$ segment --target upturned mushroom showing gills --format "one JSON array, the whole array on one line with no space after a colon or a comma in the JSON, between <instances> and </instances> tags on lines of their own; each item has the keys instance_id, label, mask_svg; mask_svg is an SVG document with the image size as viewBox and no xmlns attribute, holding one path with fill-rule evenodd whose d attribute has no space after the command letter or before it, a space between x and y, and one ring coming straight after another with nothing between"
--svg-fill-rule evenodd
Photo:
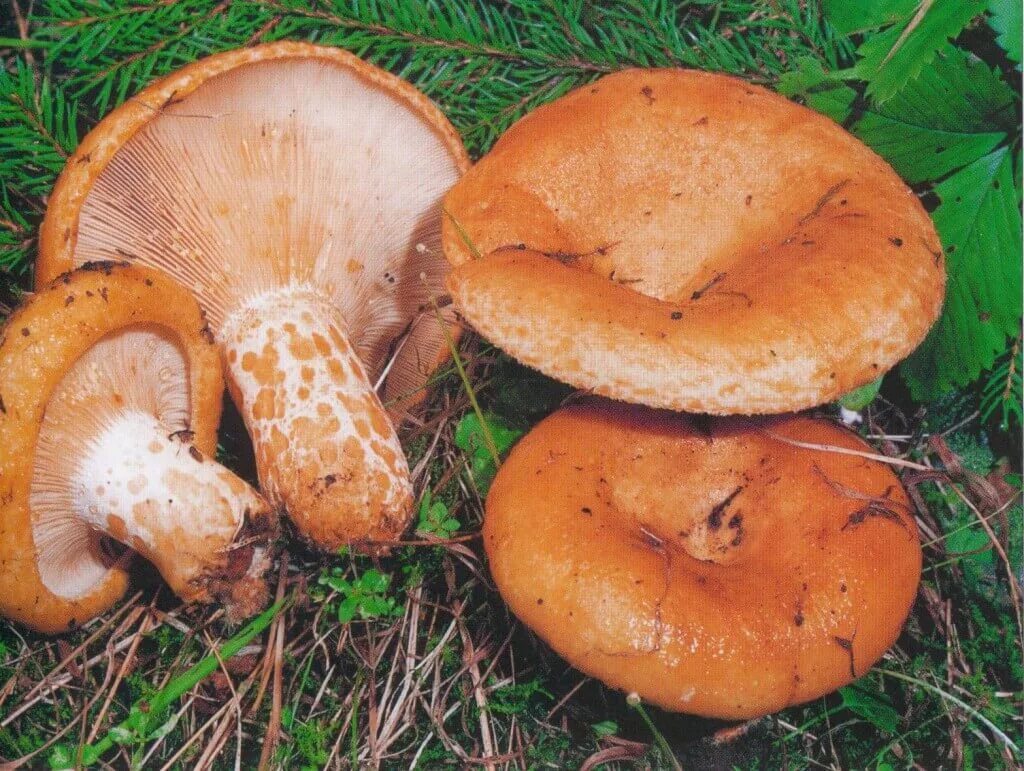
<instances>
[{"instance_id":1,"label":"upturned mushroom showing gills","mask_svg":"<svg viewBox=\"0 0 1024 771\"><path fill-rule=\"evenodd\" d=\"M610 75L533 111L515 124L447 195L443 247L455 266L448 283L457 308L479 332L519 360L573 386L618 399L665 408L717 414L771 413L797 410L830 401L877 378L915 348L940 313L946 272L939 239L919 201L884 161L831 120L767 90L725 75L683 70L631 70Z\"/></svg>"},{"instance_id":2,"label":"upturned mushroom showing gills","mask_svg":"<svg viewBox=\"0 0 1024 771\"><path fill-rule=\"evenodd\" d=\"M176 594L187 602L221 601L234 619L259 611L267 597L263 576L270 562L277 521L274 511L251 487L212 459L223 394L220 359L199 307L187 291L155 271L112 263L94 263L60 277L12 314L0 338L0 614L49 634L77 626L106 610L123 595L127 581L123 558L112 562L102 536L124 544L153 563Z\"/></svg>"},{"instance_id":3,"label":"upturned mushroom showing gills","mask_svg":"<svg viewBox=\"0 0 1024 771\"><path fill-rule=\"evenodd\" d=\"M38 270L44 281L74 264L101 259L125 259L159 268L192 290L206 312L228 368L228 384L253 440L261 485L273 502L283 503L303 536L325 548L392 540L406 527L411 509L409 471L392 419L416 396L447 349L433 301L442 292L448 265L440 249L441 199L469 163L456 131L426 97L409 84L340 50L286 41L211 56L155 82L104 119L84 140L57 182L42 229Z\"/></svg>"},{"instance_id":4,"label":"upturned mushroom showing gills","mask_svg":"<svg viewBox=\"0 0 1024 771\"><path fill-rule=\"evenodd\" d=\"M798 417L701 420L636 406L596 403L559 409L522 439L499 470L486 501L484 543L495 582L514 613L575 667L615 688L630 692L667 710L726 719L749 719L818 697L861 677L896 640L916 594L922 559L918 533L907 495L887 465L853 454L871 449L852 433L825 420Z\"/></svg>"}]
</instances>

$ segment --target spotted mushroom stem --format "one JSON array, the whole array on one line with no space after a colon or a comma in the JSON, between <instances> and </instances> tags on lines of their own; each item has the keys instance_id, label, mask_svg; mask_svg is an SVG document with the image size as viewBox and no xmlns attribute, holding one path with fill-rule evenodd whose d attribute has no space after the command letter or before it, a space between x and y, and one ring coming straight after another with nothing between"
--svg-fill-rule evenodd
<instances>
[{"instance_id":1,"label":"spotted mushroom stem","mask_svg":"<svg viewBox=\"0 0 1024 771\"><path fill-rule=\"evenodd\" d=\"M73 478L79 516L94 527L138 552L155 565L174 592L186 602L222 601L231 616L239 618L252 614L266 602L266 588L262 575L270 565L269 542L275 520L268 505L253 488L215 461L205 458L188 440L187 433L168 434L153 415L132 409L117 416L96 436Z\"/></svg>"},{"instance_id":2,"label":"spotted mushroom stem","mask_svg":"<svg viewBox=\"0 0 1024 771\"><path fill-rule=\"evenodd\" d=\"M252 438L262 490L275 502L284 506L302 535L325 550L334 550L346 544L372 552L387 551L381 542L394 541L407 526L413 502L408 466L396 432L350 340L344 318L325 296L314 288L290 286L254 297L226 319L221 330L231 389Z\"/></svg>"}]
</instances>

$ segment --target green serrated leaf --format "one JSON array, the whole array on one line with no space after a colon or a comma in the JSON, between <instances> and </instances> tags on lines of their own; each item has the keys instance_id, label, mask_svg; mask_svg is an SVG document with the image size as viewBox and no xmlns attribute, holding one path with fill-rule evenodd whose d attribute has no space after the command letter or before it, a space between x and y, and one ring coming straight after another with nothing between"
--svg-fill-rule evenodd
<instances>
[{"instance_id":1,"label":"green serrated leaf","mask_svg":"<svg viewBox=\"0 0 1024 771\"><path fill-rule=\"evenodd\" d=\"M891 25L908 19L918 6L920 0L823 0L823 11L830 24L839 32L849 34Z\"/></svg>"},{"instance_id":2,"label":"green serrated leaf","mask_svg":"<svg viewBox=\"0 0 1024 771\"><path fill-rule=\"evenodd\" d=\"M855 90L825 71L820 61L812 57L805 57L795 62L795 69L781 75L776 89L785 96L799 98L811 108L830 117L838 123L843 123L849 117L856 94Z\"/></svg>"},{"instance_id":3,"label":"green serrated leaf","mask_svg":"<svg viewBox=\"0 0 1024 771\"><path fill-rule=\"evenodd\" d=\"M778 90L786 96L801 98L808 106L842 123L855 111L858 119L851 128L855 134L889 161L903 178L912 183L935 180L975 161L995 149L1006 137L1006 131L1015 130L1017 97L999 75L979 59L952 46L946 46L929 67L880 107L856 103L856 92L834 74L827 73L818 60L809 57L796 61L794 69L780 78Z\"/></svg>"},{"instance_id":4,"label":"green serrated leaf","mask_svg":"<svg viewBox=\"0 0 1024 771\"><path fill-rule=\"evenodd\" d=\"M900 717L884 693L867 688L857 683L839 689L843 705L852 712L863 718L877 728L888 733L895 732Z\"/></svg>"},{"instance_id":5,"label":"green serrated leaf","mask_svg":"<svg viewBox=\"0 0 1024 771\"><path fill-rule=\"evenodd\" d=\"M875 110L867 109L852 128L854 133L889 161L903 178L912 183L938 179L981 158L1005 140L1007 134L1001 128L1012 130L1015 123L1016 97L1008 85L982 61L952 46L946 46L930 66L909 82L894 96Z\"/></svg>"},{"instance_id":6,"label":"green serrated leaf","mask_svg":"<svg viewBox=\"0 0 1024 771\"><path fill-rule=\"evenodd\" d=\"M1022 38L1024 38L1024 25L1022 25L1022 5L1020 0L988 0L988 10L990 15L989 24L997 34L997 41L1011 60L1020 64L1022 60Z\"/></svg>"},{"instance_id":7,"label":"green serrated leaf","mask_svg":"<svg viewBox=\"0 0 1024 771\"><path fill-rule=\"evenodd\" d=\"M607 720L592 724L592 728L596 737L601 738L614 735L618 732L619 728L618 724L614 721L610 720Z\"/></svg>"},{"instance_id":8,"label":"green serrated leaf","mask_svg":"<svg viewBox=\"0 0 1024 771\"><path fill-rule=\"evenodd\" d=\"M970 21L985 10L985 0L924 0L906 23L899 23L876 35L869 36L857 51L860 58L856 70L867 83L867 92L878 104L891 98L909 81L917 77L934 59L938 51L959 34Z\"/></svg>"},{"instance_id":9,"label":"green serrated leaf","mask_svg":"<svg viewBox=\"0 0 1024 771\"><path fill-rule=\"evenodd\" d=\"M941 317L924 342L900 369L915 399L926 402L957 386L963 386L976 380L982 371L992 367L996 355L1004 350L1006 337L1017 333L1021 317L1021 218L1014 186L1013 165L1009 149L1002 148L976 161L936 186L935 191L942 202L932 215L947 253L948 282L945 306Z\"/></svg>"}]
</instances>

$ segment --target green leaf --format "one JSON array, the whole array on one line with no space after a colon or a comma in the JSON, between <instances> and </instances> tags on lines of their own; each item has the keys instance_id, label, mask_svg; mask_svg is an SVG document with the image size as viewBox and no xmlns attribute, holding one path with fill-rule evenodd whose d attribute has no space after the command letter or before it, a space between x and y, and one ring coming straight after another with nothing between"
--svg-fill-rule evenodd
<instances>
[{"instance_id":1,"label":"green leaf","mask_svg":"<svg viewBox=\"0 0 1024 771\"><path fill-rule=\"evenodd\" d=\"M428 488L420 499L417 532L442 538L447 538L460 527L460 521L450 516L446 504L442 501L433 501L431 493Z\"/></svg>"},{"instance_id":2,"label":"green leaf","mask_svg":"<svg viewBox=\"0 0 1024 771\"><path fill-rule=\"evenodd\" d=\"M359 581L359 586L363 591L370 592L382 592L387 590L391 579L389 575L386 575L375 569L368 569L362 576Z\"/></svg>"},{"instance_id":3,"label":"green leaf","mask_svg":"<svg viewBox=\"0 0 1024 771\"><path fill-rule=\"evenodd\" d=\"M839 32L849 34L877 28L908 19L918 6L920 0L823 0L823 11L830 24Z\"/></svg>"},{"instance_id":4,"label":"green leaf","mask_svg":"<svg viewBox=\"0 0 1024 771\"><path fill-rule=\"evenodd\" d=\"M985 0L925 0L905 24L899 23L880 33L868 37L858 50L860 58L856 68L861 77L868 82L867 93L879 104L893 97L908 81L917 77L933 60L936 54L951 38L955 38L970 21L985 10Z\"/></svg>"},{"instance_id":5,"label":"green leaf","mask_svg":"<svg viewBox=\"0 0 1024 771\"><path fill-rule=\"evenodd\" d=\"M793 70L783 74L778 81L777 90L785 96L799 98L811 108L833 119L838 123L843 123L849 117L856 94L855 90L826 72L818 59L811 57L804 57L797 61Z\"/></svg>"},{"instance_id":6,"label":"green leaf","mask_svg":"<svg viewBox=\"0 0 1024 771\"><path fill-rule=\"evenodd\" d=\"M850 711L866 720L878 729L890 734L895 732L900 717L884 693L867 688L857 683L838 689L844 705Z\"/></svg>"},{"instance_id":7,"label":"green leaf","mask_svg":"<svg viewBox=\"0 0 1024 771\"><path fill-rule=\"evenodd\" d=\"M877 395L882 383L884 376L883 376L846 394L838 400L840 405L846 409L856 411L860 411L872 403Z\"/></svg>"},{"instance_id":8,"label":"green leaf","mask_svg":"<svg viewBox=\"0 0 1024 771\"><path fill-rule=\"evenodd\" d=\"M351 588L351 583L340 575L329 574L319 576L319 583L327 586L333 590L342 593L348 592Z\"/></svg>"},{"instance_id":9,"label":"green leaf","mask_svg":"<svg viewBox=\"0 0 1024 771\"><path fill-rule=\"evenodd\" d=\"M1022 5L1020 0L988 0L988 10L990 14L989 23L992 28L997 34L997 41L1006 53L1009 59L1020 64L1022 60L1022 38L1024 38L1024 25L1022 25Z\"/></svg>"},{"instance_id":10,"label":"green leaf","mask_svg":"<svg viewBox=\"0 0 1024 771\"><path fill-rule=\"evenodd\" d=\"M454 440L456 445L469 455L471 473L474 481L482 494L486 494L497 470L486 443L484 428L476 414L471 412L463 417L456 428ZM484 419L499 456L508 450L523 433L520 429L515 428L494 413L486 413Z\"/></svg>"},{"instance_id":11,"label":"green leaf","mask_svg":"<svg viewBox=\"0 0 1024 771\"><path fill-rule=\"evenodd\" d=\"M991 151L1006 138L1005 130L1015 130L1016 97L1011 88L982 61L952 46L946 46L930 66L909 82L893 97L875 110L865 109L862 117L852 128L853 132L887 160L903 178L912 183L938 179L977 160Z\"/></svg>"},{"instance_id":12,"label":"green leaf","mask_svg":"<svg viewBox=\"0 0 1024 771\"><path fill-rule=\"evenodd\" d=\"M931 65L910 81L883 107L882 114L901 117L912 125L929 127L939 131L983 133L998 130L1015 132L1019 120L1018 109L1019 94L1004 81L998 69L991 68L978 57L953 45L946 45L940 49Z\"/></svg>"},{"instance_id":13,"label":"green leaf","mask_svg":"<svg viewBox=\"0 0 1024 771\"><path fill-rule=\"evenodd\" d=\"M601 738L617 734L619 727L615 721L610 720L607 720L592 724L592 728L596 737Z\"/></svg>"},{"instance_id":14,"label":"green leaf","mask_svg":"<svg viewBox=\"0 0 1024 771\"><path fill-rule=\"evenodd\" d=\"M1021 219L1010 151L1002 148L976 161L936 186L935 191L942 202L932 215L947 253L948 282L945 306L942 315L923 343L900 369L915 399L921 401L932 400L947 390L973 382L983 370L991 369L997 354L1004 351L1007 335L1017 335L1021 316Z\"/></svg>"},{"instance_id":15,"label":"green leaf","mask_svg":"<svg viewBox=\"0 0 1024 771\"><path fill-rule=\"evenodd\" d=\"M780 78L778 90L785 95L802 99L807 105L841 123L854 113L859 117L850 130L883 157L909 182L914 183L938 179L981 158L1005 140L1007 131L1016 131L1017 97L1011 88L981 60L952 46L946 46L933 63L882 106L876 107L856 103L856 92L834 74L827 73L818 60L808 57L797 61L793 70Z\"/></svg>"},{"instance_id":16,"label":"green leaf","mask_svg":"<svg viewBox=\"0 0 1024 771\"><path fill-rule=\"evenodd\" d=\"M62 771L75 768L76 764L76 759L74 750L68 744L58 744L52 750L48 758L48 764L51 769L58 769Z\"/></svg>"},{"instance_id":17,"label":"green leaf","mask_svg":"<svg viewBox=\"0 0 1024 771\"><path fill-rule=\"evenodd\" d=\"M951 531L945 541L947 553L951 556L959 556L959 561L968 579L975 582L984 576L989 576L993 574L996 567L996 563L992 548L992 544L987 534L978 527L963 527Z\"/></svg>"},{"instance_id":18,"label":"green leaf","mask_svg":"<svg viewBox=\"0 0 1024 771\"><path fill-rule=\"evenodd\" d=\"M382 615L388 612L391 606L385 599L378 597L371 597L364 599L361 609L361 616L364 618L370 618Z\"/></svg>"},{"instance_id":19,"label":"green leaf","mask_svg":"<svg viewBox=\"0 0 1024 771\"><path fill-rule=\"evenodd\" d=\"M354 618L359 606L359 598L356 596L350 596L341 602L338 607L337 617L340 623L345 624L351 622Z\"/></svg>"}]
</instances>

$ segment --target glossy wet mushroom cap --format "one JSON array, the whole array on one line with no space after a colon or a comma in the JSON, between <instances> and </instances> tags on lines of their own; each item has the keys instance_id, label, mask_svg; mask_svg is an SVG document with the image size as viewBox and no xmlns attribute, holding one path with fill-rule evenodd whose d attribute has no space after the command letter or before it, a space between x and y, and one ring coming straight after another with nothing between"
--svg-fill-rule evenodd
<instances>
[{"instance_id":1,"label":"glossy wet mushroom cap","mask_svg":"<svg viewBox=\"0 0 1024 771\"><path fill-rule=\"evenodd\" d=\"M937 233L918 199L883 160L829 119L766 90L728 76L687 70L630 70L610 75L533 111L512 127L446 197L445 252L456 267L448 281L456 307L481 334L523 362L574 386L625 401L694 412L738 414L786 412L824 403L875 379L914 349L940 314L946 270Z\"/></svg>"},{"instance_id":2,"label":"glossy wet mushroom cap","mask_svg":"<svg viewBox=\"0 0 1024 771\"><path fill-rule=\"evenodd\" d=\"M8 319L0 348L0 614L44 632L64 631L103 612L123 594L126 586L125 559L113 560L103 541L118 542L152 560L174 591L187 602L223 601L232 617L241 618L258 610L267 599L263 574L269 565L277 517L262 498L243 481L212 460L223 391L219 355L197 304L186 291L156 272L119 263L94 263L61 277L27 301Z\"/></svg>"},{"instance_id":3,"label":"glossy wet mushroom cap","mask_svg":"<svg viewBox=\"0 0 1024 771\"><path fill-rule=\"evenodd\" d=\"M748 719L819 697L861 677L895 641L914 600L921 567L921 550L909 500L889 466L855 455L828 451L831 447L869 454L870 448L851 432L828 421L802 417L706 420L621 404L595 403L559 409L521 440L498 472L485 505L484 543L495 582L513 612L577 669L665 709L724 719Z\"/></svg>"},{"instance_id":4,"label":"glossy wet mushroom cap","mask_svg":"<svg viewBox=\"0 0 1024 771\"><path fill-rule=\"evenodd\" d=\"M148 87L106 118L84 140L57 183L42 230L38 273L44 278L83 261L117 257L160 268L193 291L204 308L227 363L229 387L253 438L262 487L272 499L285 505L303 536L325 548L393 539L406 527L412 506L408 468L392 422L423 393L427 379L447 350L433 302L441 295L448 265L440 249L441 197L469 164L460 139L442 114L413 86L338 49L281 41L216 55L185 67Z\"/></svg>"}]
</instances>

